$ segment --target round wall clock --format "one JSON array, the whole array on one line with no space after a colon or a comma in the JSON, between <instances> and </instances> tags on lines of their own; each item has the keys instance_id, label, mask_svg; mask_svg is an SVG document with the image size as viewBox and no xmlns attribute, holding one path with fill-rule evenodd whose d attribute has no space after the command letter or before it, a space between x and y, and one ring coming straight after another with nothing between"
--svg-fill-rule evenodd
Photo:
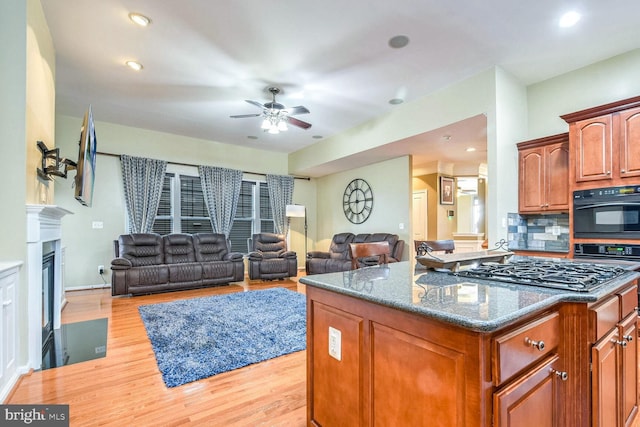
<instances>
[{"instance_id":1,"label":"round wall clock","mask_svg":"<svg viewBox=\"0 0 640 427\"><path fill-rule=\"evenodd\" d=\"M358 178L351 181L346 187L343 196L343 209L346 217L351 223L358 224L365 222L367 220L371 213L373 205L373 191L366 181Z\"/></svg>"}]
</instances>

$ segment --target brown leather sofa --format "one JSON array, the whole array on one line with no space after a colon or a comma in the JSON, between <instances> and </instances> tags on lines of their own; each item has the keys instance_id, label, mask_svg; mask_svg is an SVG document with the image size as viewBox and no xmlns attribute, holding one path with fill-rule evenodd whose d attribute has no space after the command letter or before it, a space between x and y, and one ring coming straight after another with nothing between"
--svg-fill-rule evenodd
<instances>
[{"instance_id":1,"label":"brown leather sofa","mask_svg":"<svg viewBox=\"0 0 640 427\"><path fill-rule=\"evenodd\" d=\"M111 264L112 295L144 294L226 284L244 280L244 263L242 254L231 252L229 242L223 234L208 233L188 234L171 234L163 236L151 233L121 235L115 243L116 257Z\"/></svg>"},{"instance_id":2,"label":"brown leather sofa","mask_svg":"<svg viewBox=\"0 0 640 427\"><path fill-rule=\"evenodd\" d=\"M356 235L352 233L340 233L333 236L328 252L318 251L312 251L307 254L306 263L306 272L308 275L351 270L351 259L349 247L349 243L362 243L386 241L390 244L390 255L387 262L397 262L401 260L405 244L404 240L400 240L398 235L385 233L360 234ZM377 265L378 261L376 257L375 259L358 259L359 266Z\"/></svg>"}]
</instances>

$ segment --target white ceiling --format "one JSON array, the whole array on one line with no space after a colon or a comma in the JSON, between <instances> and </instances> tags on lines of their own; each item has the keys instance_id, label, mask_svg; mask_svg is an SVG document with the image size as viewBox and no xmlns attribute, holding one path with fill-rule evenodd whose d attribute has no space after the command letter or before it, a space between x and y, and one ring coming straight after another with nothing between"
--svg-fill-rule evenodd
<instances>
[{"instance_id":1,"label":"white ceiling","mask_svg":"<svg viewBox=\"0 0 640 427\"><path fill-rule=\"evenodd\" d=\"M390 99L401 98L409 102L498 64L528 85L640 47L640 2L636 0L540 0L525 2L509 0L404 0L397 2L386 0L245 0L229 2L202 0L41 0L56 50L56 113L80 117L90 103L96 120L238 145L290 153L393 110ZM359 156L382 160L394 155L415 154L415 168L449 156L455 161L472 155L470 162L486 162L486 127L482 115L469 122L421 135L421 143L401 141ZM260 131L260 118L231 119L229 115L259 113L259 109L243 100L253 100L263 103L271 100L266 88L275 84L285 92L276 99L289 107L304 104L311 113L295 117L313 124L307 131L291 126L289 131L274 136ZM584 14L577 26L563 30L556 25L561 14L572 8ZM153 20L147 28L137 27L127 18L130 12L141 12ZM392 49L387 40L396 35L407 35L411 41L406 48ZM145 69L135 73L123 64L132 59L140 61ZM454 144L443 144L442 136L451 134ZM354 167L353 159L344 159L342 168ZM473 144L478 150L470 154L463 149Z\"/></svg>"}]
</instances>

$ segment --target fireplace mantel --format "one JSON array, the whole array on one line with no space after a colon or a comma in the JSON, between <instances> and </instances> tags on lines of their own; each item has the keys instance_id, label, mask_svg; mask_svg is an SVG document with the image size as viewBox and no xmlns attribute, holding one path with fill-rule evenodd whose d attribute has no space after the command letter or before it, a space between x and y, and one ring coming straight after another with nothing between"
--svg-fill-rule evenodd
<instances>
[{"instance_id":1,"label":"fireplace mantel","mask_svg":"<svg viewBox=\"0 0 640 427\"><path fill-rule=\"evenodd\" d=\"M27 266L28 294L29 364L32 369L40 369L42 362L42 273L43 243L52 241L55 254L54 281L54 328L60 328L60 316L62 305L63 286L62 282L61 219L66 215L74 213L56 205L26 205L27 221Z\"/></svg>"}]
</instances>

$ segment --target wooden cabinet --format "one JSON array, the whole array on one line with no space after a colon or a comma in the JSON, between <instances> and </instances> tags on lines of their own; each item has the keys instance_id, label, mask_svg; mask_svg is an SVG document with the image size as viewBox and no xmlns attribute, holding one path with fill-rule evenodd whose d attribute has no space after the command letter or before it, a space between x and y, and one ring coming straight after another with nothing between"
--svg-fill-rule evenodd
<instances>
[{"instance_id":1,"label":"wooden cabinet","mask_svg":"<svg viewBox=\"0 0 640 427\"><path fill-rule=\"evenodd\" d=\"M640 107L618 113L616 117L616 123L619 134L618 137L620 160L620 175L622 179L640 176Z\"/></svg>"},{"instance_id":2,"label":"wooden cabinet","mask_svg":"<svg viewBox=\"0 0 640 427\"><path fill-rule=\"evenodd\" d=\"M563 373L559 371L559 356L555 355L519 377L516 381L494 394L494 426L511 427L533 426L538 427L554 427L561 426L561 394L559 385L560 377Z\"/></svg>"},{"instance_id":3,"label":"wooden cabinet","mask_svg":"<svg viewBox=\"0 0 640 427\"><path fill-rule=\"evenodd\" d=\"M577 302L560 303L496 331L474 331L425 316L314 286L307 286L307 421L310 426L346 425L353 426L392 425L490 427L630 426L638 414L637 379L637 285L633 281L595 303Z\"/></svg>"},{"instance_id":4,"label":"wooden cabinet","mask_svg":"<svg viewBox=\"0 0 640 427\"><path fill-rule=\"evenodd\" d=\"M518 143L519 159L519 213L569 212L569 135L565 133L549 137Z\"/></svg>"},{"instance_id":5,"label":"wooden cabinet","mask_svg":"<svg viewBox=\"0 0 640 427\"><path fill-rule=\"evenodd\" d=\"M514 427L532 425L537 427L558 426L562 424L562 407L563 393L559 382L567 380L568 374L560 370L560 358L558 354L560 338L560 315L556 311L542 317L530 321L520 327L499 336L493 340L493 354L492 358L494 383L500 387L494 394L493 401L494 426Z\"/></svg>"},{"instance_id":6,"label":"wooden cabinet","mask_svg":"<svg viewBox=\"0 0 640 427\"><path fill-rule=\"evenodd\" d=\"M621 101L562 116L570 125L571 174L572 185L576 188L593 188L611 186L634 185L640 181L640 97Z\"/></svg>"},{"instance_id":7,"label":"wooden cabinet","mask_svg":"<svg viewBox=\"0 0 640 427\"><path fill-rule=\"evenodd\" d=\"M17 377L16 355L17 341L16 302L19 265L22 263L16 263L7 268L3 268L3 263L0 263L0 374L0 402L4 401Z\"/></svg>"},{"instance_id":8,"label":"wooden cabinet","mask_svg":"<svg viewBox=\"0 0 640 427\"><path fill-rule=\"evenodd\" d=\"M635 308L637 295L635 286L623 291L605 301L594 310L594 332L598 341L593 345L591 357L592 375L591 379L592 425L602 427L626 427L631 425L638 411L637 364L637 322L638 316ZM610 325L615 319L616 324L607 331L603 331L606 325Z\"/></svg>"},{"instance_id":9,"label":"wooden cabinet","mask_svg":"<svg viewBox=\"0 0 640 427\"><path fill-rule=\"evenodd\" d=\"M308 424L315 426L367 426L380 425L470 427L490 426L490 402L484 397L492 385L483 380L489 376L483 362L488 359L488 338L481 334L450 326L423 316L418 316L355 298L309 286L306 290L308 315L307 328L309 336L307 351L307 408ZM330 354L330 327L340 332L341 351L340 360Z\"/></svg>"}]
</instances>

